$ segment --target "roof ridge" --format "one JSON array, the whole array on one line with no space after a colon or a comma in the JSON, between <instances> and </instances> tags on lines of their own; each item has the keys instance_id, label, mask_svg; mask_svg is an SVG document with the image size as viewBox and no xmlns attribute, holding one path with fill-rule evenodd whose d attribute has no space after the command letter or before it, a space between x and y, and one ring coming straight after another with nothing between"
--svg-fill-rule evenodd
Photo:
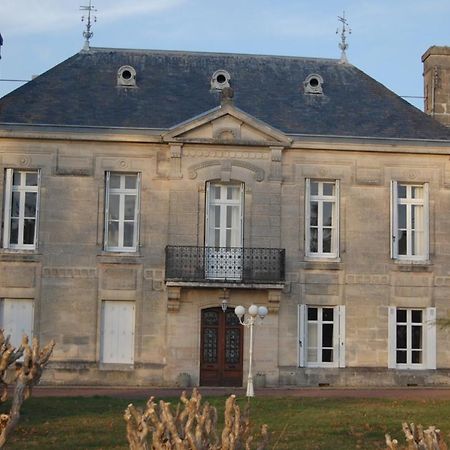
<instances>
[{"instance_id":1,"label":"roof ridge","mask_svg":"<svg viewBox=\"0 0 450 450\"><path fill-rule=\"evenodd\" d=\"M104 47L90 47L89 50L82 50L78 53L84 53L105 52L112 51L132 53L136 53L171 54L175 55L216 56L242 57L265 58L275 58L286 59L320 61L327 61L342 64L341 60L337 58L313 57L301 56L283 55L267 54L245 53L219 52L207 51L174 50L164 49L144 49Z\"/></svg>"}]
</instances>

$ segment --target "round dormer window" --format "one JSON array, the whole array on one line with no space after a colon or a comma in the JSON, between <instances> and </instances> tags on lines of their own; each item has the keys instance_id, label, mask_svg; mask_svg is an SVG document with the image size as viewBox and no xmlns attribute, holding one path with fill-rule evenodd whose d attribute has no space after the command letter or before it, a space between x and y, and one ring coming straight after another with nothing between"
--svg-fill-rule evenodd
<instances>
[{"instance_id":1,"label":"round dormer window","mask_svg":"<svg viewBox=\"0 0 450 450\"><path fill-rule=\"evenodd\" d=\"M323 89L322 87L323 83L323 79L320 75L316 74L310 74L305 80L303 84L304 88L304 92L308 94L321 94L323 93Z\"/></svg>"},{"instance_id":2,"label":"round dormer window","mask_svg":"<svg viewBox=\"0 0 450 450\"><path fill-rule=\"evenodd\" d=\"M231 77L229 73L225 70L221 69L214 72L211 78L211 89L216 90L221 90L227 87L230 87L230 81Z\"/></svg>"},{"instance_id":3,"label":"round dormer window","mask_svg":"<svg viewBox=\"0 0 450 450\"><path fill-rule=\"evenodd\" d=\"M131 66L127 65L119 68L117 74L117 85L119 86L123 86L127 87L136 86L136 70Z\"/></svg>"}]
</instances>

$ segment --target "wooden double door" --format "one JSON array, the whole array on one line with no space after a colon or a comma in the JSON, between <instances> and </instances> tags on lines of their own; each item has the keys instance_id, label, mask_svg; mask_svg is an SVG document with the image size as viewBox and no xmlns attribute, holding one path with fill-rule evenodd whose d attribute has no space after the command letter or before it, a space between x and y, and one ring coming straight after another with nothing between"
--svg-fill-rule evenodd
<instances>
[{"instance_id":1,"label":"wooden double door","mask_svg":"<svg viewBox=\"0 0 450 450\"><path fill-rule=\"evenodd\" d=\"M235 314L233 309L228 309L224 312L219 308L211 308L202 310L201 317L201 344L200 367L200 384L204 386L233 386L238 387L242 386L243 370L243 328Z\"/></svg>"}]
</instances>

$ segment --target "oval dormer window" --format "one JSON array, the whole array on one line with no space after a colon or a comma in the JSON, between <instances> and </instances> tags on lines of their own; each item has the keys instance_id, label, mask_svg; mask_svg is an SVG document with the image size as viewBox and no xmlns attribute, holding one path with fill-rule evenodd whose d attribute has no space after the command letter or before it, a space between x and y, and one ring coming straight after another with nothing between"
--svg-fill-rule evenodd
<instances>
[{"instance_id":1,"label":"oval dormer window","mask_svg":"<svg viewBox=\"0 0 450 450\"><path fill-rule=\"evenodd\" d=\"M122 86L129 87L136 86L136 71L132 66L126 65L119 68L117 74L117 84L118 86Z\"/></svg>"},{"instance_id":2,"label":"oval dormer window","mask_svg":"<svg viewBox=\"0 0 450 450\"><path fill-rule=\"evenodd\" d=\"M323 83L323 79L320 75L316 74L310 74L305 80L303 84L304 86L304 92L308 94L323 94L323 89L322 87Z\"/></svg>"},{"instance_id":3,"label":"oval dormer window","mask_svg":"<svg viewBox=\"0 0 450 450\"><path fill-rule=\"evenodd\" d=\"M211 89L216 90L222 90L227 87L230 87L230 81L231 77L229 73L225 70L221 69L214 72L211 78Z\"/></svg>"}]
</instances>

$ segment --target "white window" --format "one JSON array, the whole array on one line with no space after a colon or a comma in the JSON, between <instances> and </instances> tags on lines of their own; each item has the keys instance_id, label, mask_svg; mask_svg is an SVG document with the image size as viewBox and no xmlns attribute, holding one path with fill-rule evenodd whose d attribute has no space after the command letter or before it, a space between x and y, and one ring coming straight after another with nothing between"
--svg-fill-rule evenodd
<instances>
[{"instance_id":1,"label":"white window","mask_svg":"<svg viewBox=\"0 0 450 450\"><path fill-rule=\"evenodd\" d=\"M244 187L242 183L234 184L208 183L206 197L205 245L206 249L206 276L210 279L240 279L242 275L243 259L242 249L243 243L243 211Z\"/></svg>"},{"instance_id":2,"label":"white window","mask_svg":"<svg viewBox=\"0 0 450 450\"><path fill-rule=\"evenodd\" d=\"M436 309L433 307L421 309L389 307L389 362L388 366L391 368L418 369L436 369Z\"/></svg>"},{"instance_id":3,"label":"white window","mask_svg":"<svg viewBox=\"0 0 450 450\"><path fill-rule=\"evenodd\" d=\"M39 199L40 171L27 171L12 169L7 169L5 176L4 220L3 239L3 247L6 248L26 250L32 250L37 247L38 225Z\"/></svg>"},{"instance_id":4,"label":"white window","mask_svg":"<svg viewBox=\"0 0 450 450\"><path fill-rule=\"evenodd\" d=\"M140 178L139 174L129 174L106 172L106 179L105 220L105 250L109 251L128 252L133 252L137 251L139 239L139 202Z\"/></svg>"},{"instance_id":5,"label":"white window","mask_svg":"<svg viewBox=\"0 0 450 450\"><path fill-rule=\"evenodd\" d=\"M134 360L134 339L135 317L135 306L133 302L119 301L103 301L102 306L101 346L101 363L133 364Z\"/></svg>"},{"instance_id":6,"label":"white window","mask_svg":"<svg viewBox=\"0 0 450 450\"><path fill-rule=\"evenodd\" d=\"M0 326L4 331L5 336L10 335L10 342L16 349L20 346L24 333L29 337L30 344L33 336L34 303L32 299L3 299L0 303Z\"/></svg>"},{"instance_id":7,"label":"white window","mask_svg":"<svg viewBox=\"0 0 450 450\"><path fill-rule=\"evenodd\" d=\"M298 355L300 367L345 367L345 306L321 306L299 305L299 324L298 328L299 336L299 353Z\"/></svg>"},{"instance_id":8,"label":"white window","mask_svg":"<svg viewBox=\"0 0 450 450\"><path fill-rule=\"evenodd\" d=\"M321 181L306 179L305 212L305 252L306 256L316 257L337 258L339 255L339 181Z\"/></svg>"},{"instance_id":9,"label":"white window","mask_svg":"<svg viewBox=\"0 0 450 450\"><path fill-rule=\"evenodd\" d=\"M397 259L412 260L427 260L429 256L428 249L428 184L404 184L393 181L392 184L392 257Z\"/></svg>"}]
</instances>

